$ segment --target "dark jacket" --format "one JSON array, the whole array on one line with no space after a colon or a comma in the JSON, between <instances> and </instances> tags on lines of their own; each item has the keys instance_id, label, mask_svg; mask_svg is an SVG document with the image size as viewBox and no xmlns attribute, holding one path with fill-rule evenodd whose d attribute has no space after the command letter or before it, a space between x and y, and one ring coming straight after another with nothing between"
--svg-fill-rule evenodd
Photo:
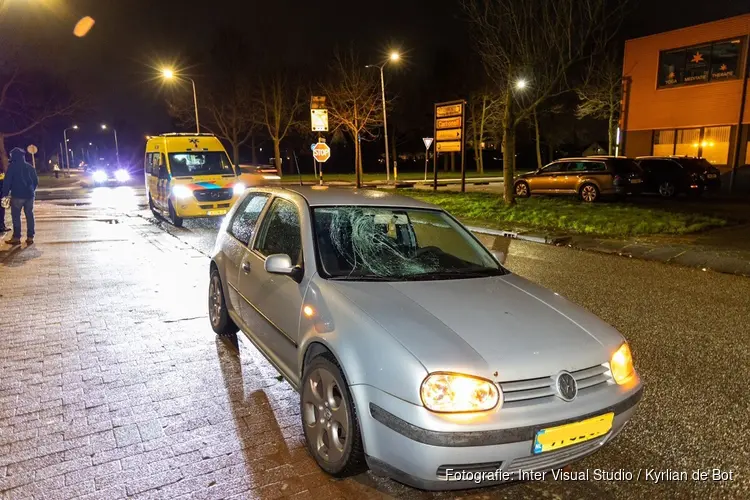
<instances>
[{"instance_id":1,"label":"dark jacket","mask_svg":"<svg viewBox=\"0 0 750 500\"><path fill-rule=\"evenodd\" d=\"M10 194L13 198L22 199L29 199L34 198L35 191L38 185L38 177L36 171L31 164L25 161L25 154L23 150L19 148L14 148L11 152L9 166L3 183L2 192L2 197L6 197Z\"/></svg>"}]
</instances>

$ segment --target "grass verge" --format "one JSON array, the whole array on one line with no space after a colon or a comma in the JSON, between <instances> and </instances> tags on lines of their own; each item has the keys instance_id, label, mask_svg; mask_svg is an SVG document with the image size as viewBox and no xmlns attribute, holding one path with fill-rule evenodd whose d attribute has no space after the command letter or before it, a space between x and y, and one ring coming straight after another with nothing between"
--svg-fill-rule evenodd
<instances>
[{"instance_id":1,"label":"grass verge","mask_svg":"<svg viewBox=\"0 0 750 500\"><path fill-rule=\"evenodd\" d=\"M718 215L639 206L630 202L602 202L590 204L581 202L573 198L556 198L534 197L527 199L520 199L515 207L507 207L499 194L471 192L467 193L416 191L409 190L400 193L440 206L467 224L491 228L511 230L537 230L611 237L663 234L687 234L729 224L729 220Z\"/></svg>"}]
</instances>

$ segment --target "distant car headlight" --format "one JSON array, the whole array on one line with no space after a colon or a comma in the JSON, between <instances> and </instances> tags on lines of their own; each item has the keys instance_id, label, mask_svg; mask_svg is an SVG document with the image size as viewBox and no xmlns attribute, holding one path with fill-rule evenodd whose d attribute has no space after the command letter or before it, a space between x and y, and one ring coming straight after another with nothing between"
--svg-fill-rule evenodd
<instances>
[{"instance_id":1,"label":"distant car headlight","mask_svg":"<svg viewBox=\"0 0 750 500\"><path fill-rule=\"evenodd\" d=\"M172 187L172 194L178 199L185 199L190 197L194 194L191 189L185 185L177 184Z\"/></svg>"},{"instance_id":2,"label":"distant car headlight","mask_svg":"<svg viewBox=\"0 0 750 500\"><path fill-rule=\"evenodd\" d=\"M101 170L96 170L92 175L93 180L96 182L106 182L108 178L107 174L105 171Z\"/></svg>"},{"instance_id":3,"label":"distant car headlight","mask_svg":"<svg viewBox=\"0 0 750 500\"><path fill-rule=\"evenodd\" d=\"M500 393L498 387L491 381L473 376L451 373L432 373L426 377L421 386L421 396L424 406L431 411L440 412L473 412L490 410L496 407L500 400Z\"/></svg>"},{"instance_id":4,"label":"distant car headlight","mask_svg":"<svg viewBox=\"0 0 750 500\"><path fill-rule=\"evenodd\" d=\"M119 182L126 182L130 179L130 175L127 170L122 169L118 169L115 173L115 179Z\"/></svg>"},{"instance_id":5,"label":"distant car headlight","mask_svg":"<svg viewBox=\"0 0 750 500\"><path fill-rule=\"evenodd\" d=\"M233 192L235 195L239 195L243 193L246 189L246 185L244 183L238 182L240 183L236 183L233 187Z\"/></svg>"},{"instance_id":6,"label":"distant car headlight","mask_svg":"<svg viewBox=\"0 0 750 500\"><path fill-rule=\"evenodd\" d=\"M613 378L617 384L621 385L630 381L635 374L635 371L631 351L627 343L623 343L612 356L610 362L610 367Z\"/></svg>"}]
</instances>

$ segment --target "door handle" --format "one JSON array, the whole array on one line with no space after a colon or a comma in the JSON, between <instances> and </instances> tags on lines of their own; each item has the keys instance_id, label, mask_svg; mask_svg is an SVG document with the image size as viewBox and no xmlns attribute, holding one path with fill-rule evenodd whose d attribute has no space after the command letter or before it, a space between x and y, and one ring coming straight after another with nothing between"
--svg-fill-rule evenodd
<instances>
[{"instance_id":1,"label":"door handle","mask_svg":"<svg viewBox=\"0 0 750 500\"><path fill-rule=\"evenodd\" d=\"M249 263L247 262L243 262L241 268L242 266L242 270L246 273L249 273L251 269L251 267Z\"/></svg>"}]
</instances>

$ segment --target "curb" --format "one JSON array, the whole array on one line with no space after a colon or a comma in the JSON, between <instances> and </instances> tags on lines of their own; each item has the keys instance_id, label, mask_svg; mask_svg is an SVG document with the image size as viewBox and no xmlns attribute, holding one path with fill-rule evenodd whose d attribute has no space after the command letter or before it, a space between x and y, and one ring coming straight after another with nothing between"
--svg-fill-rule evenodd
<instances>
[{"instance_id":1,"label":"curb","mask_svg":"<svg viewBox=\"0 0 750 500\"><path fill-rule=\"evenodd\" d=\"M494 236L498 236L541 244L556 246L563 246L583 251L609 255L615 255L626 258L633 258L646 261L653 261L706 271L711 271L743 277L750 277L750 261L732 257L717 257L708 252L688 249L676 252L664 252L659 246L644 252L632 252L625 249L634 245L625 245L609 248L576 244L573 236L557 236L528 233L522 233L478 227L466 226L469 230L475 233Z\"/></svg>"}]
</instances>

